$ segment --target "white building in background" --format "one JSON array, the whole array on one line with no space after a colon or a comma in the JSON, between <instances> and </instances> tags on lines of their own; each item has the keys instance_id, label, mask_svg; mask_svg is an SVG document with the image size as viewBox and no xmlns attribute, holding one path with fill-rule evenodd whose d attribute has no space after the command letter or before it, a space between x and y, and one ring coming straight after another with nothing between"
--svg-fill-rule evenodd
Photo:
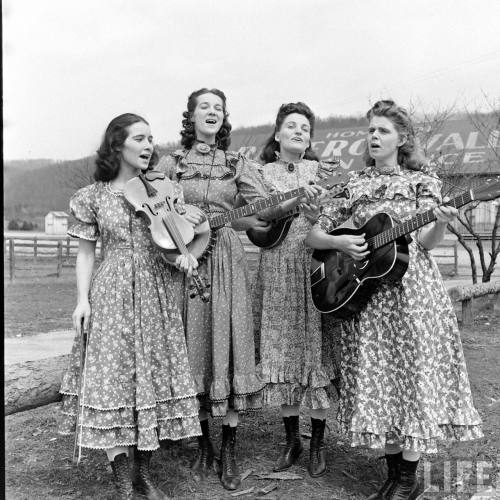
<instances>
[{"instance_id":1,"label":"white building in background","mask_svg":"<svg viewBox=\"0 0 500 500\"><path fill-rule=\"evenodd\" d=\"M45 233L53 235L66 235L68 227L68 220L69 216L66 212L60 211L50 211L45 217Z\"/></svg>"}]
</instances>

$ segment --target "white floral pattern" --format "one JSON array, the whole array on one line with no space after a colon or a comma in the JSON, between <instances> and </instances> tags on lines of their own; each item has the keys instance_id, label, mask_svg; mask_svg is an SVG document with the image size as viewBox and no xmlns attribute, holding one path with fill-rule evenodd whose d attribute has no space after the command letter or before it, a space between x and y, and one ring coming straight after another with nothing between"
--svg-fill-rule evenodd
<instances>
[{"instance_id":1,"label":"white floral pattern","mask_svg":"<svg viewBox=\"0 0 500 500\"><path fill-rule=\"evenodd\" d=\"M409 247L409 267L401 282L397 286L382 285L372 297L364 309L352 319L341 324L341 377L338 419L342 430L349 436L352 446L363 445L382 449L386 443L399 443L404 449L435 454L439 440L468 440L482 437L481 420L473 404L456 317L437 265L428 251L413 239ZM352 174L349 184L352 199L343 203L332 203L325 208L317 224L325 233L330 231L350 217L358 228L378 212L387 212L399 222L431 208L441 201L441 182L430 173L403 170L401 174L381 175L370 167L361 172Z\"/></svg>"},{"instance_id":2,"label":"white floral pattern","mask_svg":"<svg viewBox=\"0 0 500 500\"><path fill-rule=\"evenodd\" d=\"M200 403L215 417L223 417L230 407L238 411L258 409L262 407L262 390L264 385L256 373L255 350L248 272L245 252L239 237L230 226L217 230L216 242L212 254L198 269L200 275L208 278L211 285L211 295L209 303L203 303L199 298L189 299L189 285L183 274L176 273L177 295L183 313L189 357ZM237 195L241 195L247 202L251 203L267 196L267 191L259 174L255 163L236 153L213 149L205 154L193 149L176 152L161 159L157 168L182 185L185 203L198 206L211 216L236 208Z\"/></svg>"},{"instance_id":3,"label":"white floral pattern","mask_svg":"<svg viewBox=\"0 0 500 500\"><path fill-rule=\"evenodd\" d=\"M259 343L260 364L259 369L262 380L267 384L263 394L265 406L300 405L312 409L326 409L330 407L330 399L334 392L330 381L334 378L333 359L333 343L330 334L323 338L321 314L314 308L309 290L310 286L310 262L312 250L305 245L304 240L312 224L301 214L293 220L287 235L281 244L273 248L261 250L257 274L253 289L255 333ZM317 180L320 163L310 160L303 160L294 164L294 168L290 173L287 162L279 161L264 165L261 170L265 182L271 192L285 192Z\"/></svg>"},{"instance_id":4,"label":"white floral pattern","mask_svg":"<svg viewBox=\"0 0 500 500\"><path fill-rule=\"evenodd\" d=\"M67 232L72 236L93 241L101 238L105 257L93 276L90 291L91 316L81 397L78 399L80 336L76 336L68 368L63 378L61 389L63 396L63 417L60 424L60 433L67 434L74 432L77 412L80 411L81 441L83 447L102 449L132 445L144 450L156 450L161 439L177 440L200 434L196 396L194 385L190 372L181 316L173 293L171 272L153 243L145 221L137 216L120 193L111 191L108 184L97 182L78 191L70 200L70 211L77 220Z\"/></svg>"}]
</instances>

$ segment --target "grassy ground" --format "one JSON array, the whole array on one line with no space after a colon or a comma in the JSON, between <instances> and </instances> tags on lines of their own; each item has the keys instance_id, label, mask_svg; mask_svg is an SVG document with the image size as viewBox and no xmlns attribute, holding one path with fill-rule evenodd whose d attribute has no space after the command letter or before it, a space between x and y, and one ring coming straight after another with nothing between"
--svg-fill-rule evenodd
<instances>
[{"instance_id":1,"label":"grassy ground","mask_svg":"<svg viewBox=\"0 0 500 500\"><path fill-rule=\"evenodd\" d=\"M470 498L478 480L476 465L484 461L485 484L497 484L500 493L500 365L500 312L486 308L476 315L475 322L471 327L461 326L461 333L475 402L484 422L484 438L474 442L455 444L442 448L438 456L424 456L419 470L422 486L434 485L439 491L425 493L423 498L430 500L461 500ZM59 405L55 404L6 417L6 498L12 500L89 498L102 500L114 497L111 475L104 452L86 451L78 469L71 464L73 439L58 436L56 432ZM257 474L270 473L283 437L282 425L276 411L268 410L244 417L238 429L237 450L241 471L254 470L243 482L240 491L253 488L253 492L236 498L257 498L260 488L275 484L276 488L262 498L269 499L320 499L361 500L375 489L384 472L376 451L349 448L337 432L333 407L328 418L329 430L326 441L329 471L323 478L313 479L307 475L308 450L307 437L304 455L290 471L301 478L293 480L258 479ZM70 318L75 296L74 269L65 269L61 278L48 275L56 270L50 266L33 277L20 273L13 284L5 283L6 334L37 333L57 329L70 328ZM189 464L194 454L194 441L166 444L154 457L154 472L162 488L175 499L226 499L235 498L223 489L215 473L206 483L197 483L190 474ZM304 413L301 417L301 430L306 434L310 431L308 417ZM220 443L220 426L212 422L212 433L216 443ZM468 477L457 472L457 468L467 471L470 465L471 471Z\"/></svg>"},{"instance_id":2,"label":"grassy ground","mask_svg":"<svg viewBox=\"0 0 500 500\"><path fill-rule=\"evenodd\" d=\"M16 273L15 278L11 283L8 279L8 267L4 266L5 273L4 288L4 328L5 336L10 337L30 335L71 328L71 315L76 303L75 267L63 267L61 277L56 276L57 267L55 259L41 259L36 263L29 259L16 259Z\"/></svg>"}]
</instances>

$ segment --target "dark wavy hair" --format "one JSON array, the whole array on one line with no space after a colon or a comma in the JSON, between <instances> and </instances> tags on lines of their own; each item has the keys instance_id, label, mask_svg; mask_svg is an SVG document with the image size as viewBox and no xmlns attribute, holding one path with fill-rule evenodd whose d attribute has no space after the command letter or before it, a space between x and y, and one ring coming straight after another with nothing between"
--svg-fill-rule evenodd
<instances>
[{"instance_id":1,"label":"dark wavy hair","mask_svg":"<svg viewBox=\"0 0 500 500\"><path fill-rule=\"evenodd\" d=\"M399 106L392 100L380 100L375 103L366 114L368 121L374 116L378 116L385 117L391 121L399 135L405 137L406 141L398 149L397 161L400 166L413 170L421 170L428 164L420 149L412 121L408 113L403 107ZM367 166L375 166L375 160L369 155L368 144L362 158Z\"/></svg>"},{"instance_id":2,"label":"dark wavy hair","mask_svg":"<svg viewBox=\"0 0 500 500\"><path fill-rule=\"evenodd\" d=\"M97 181L110 181L117 177L120 168L121 154L120 150L128 136L129 132L128 128L133 124L138 122L142 122L149 126L149 124L145 119L138 115L131 113L125 113L114 118L107 127L99 149L97 151L97 157L95 161L96 167L93 178ZM154 147L148 168L151 169L158 162L158 153Z\"/></svg>"},{"instance_id":3,"label":"dark wavy hair","mask_svg":"<svg viewBox=\"0 0 500 500\"><path fill-rule=\"evenodd\" d=\"M299 102L295 103L282 104L279 109L276 119L275 126L273 133L267 140L260 155L260 159L265 163L270 163L276 161L276 154L280 149L279 141L278 143L275 138L287 116L293 113L297 113L303 115L308 119L310 126L310 137L313 138L315 122L315 116L311 109L303 102ZM318 161L318 157L309 145L305 151L304 156L305 159L314 160Z\"/></svg>"},{"instance_id":4,"label":"dark wavy hair","mask_svg":"<svg viewBox=\"0 0 500 500\"><path fill-rule=\"evenodd\" d=\"M209 93L213 94L221 98L223 105L223 110L224 116L222 125L216 136L216 144L219 149L226 151L231 143L230 134L232 127L228 119L229 114L227 111L225 94L221 90L214 88L211 89L203 88L191 93L188 98L187 107L187 111L183 112L183 118L182 123L183 129L180 133L182 137L181 142L182 146L187 149L191 149L196 139L196 135L194 125L191 119L198 102L198 96Z\"/></svg>"}]
</instances>

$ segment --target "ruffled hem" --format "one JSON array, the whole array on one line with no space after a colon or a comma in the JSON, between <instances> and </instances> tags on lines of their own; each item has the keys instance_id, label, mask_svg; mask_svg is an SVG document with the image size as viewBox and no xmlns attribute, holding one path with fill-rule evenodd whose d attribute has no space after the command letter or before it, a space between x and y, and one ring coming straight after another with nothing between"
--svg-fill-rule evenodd
<instances>
[{"instance_id":1,"label":"ruffled hem","mask_svg":"<svg viewBox=\"0 0 500 500\"><path fill-rule=\"evenodd\" d=\"M403 449L416 452L433 454L438 453L438 442L467 441L482 438L483 434L479 426L471 426L463 427L448 425L442 425L438 436L427 439L411 436L396 434L382 435L365 432L346 432L346 428L341 425L341 431L347 435L352 447L364 446L374 449L381 449L385 448L386 444L397 444Z\"/></svg>"},{"instance_id":2,"label":"ruffled hem","mask_svg":"<svg viewBox=\"0 0 500 500\"><path fill-rule=\"evenodd\" d=\"M201 407L206 410L215 418L220 417L224 417L230 409L239 412L257 411L262 409L262 396L263 386L259 390L253 393L241 394L236 394L232 393L227 395L224 399L216 400L210 398L208 394L199 394L198 397Z\"/></svg>"},{"instance_id":3,"label":"ruffled hem","mask_svg":"<svg viewBox=\"0 0 500 500\"><path fill-rule=\"evenodd\" d=\"M382 449L388 444L397 444L403 449L421 453L438 453L438 442L468 441L478 439L483 437L480 423L463 424L453 423L446 423L430 425L427 428L419 424L413 426L407 425L400 428L395 425L360 425L356 423L343 421L338 417L340 431L347 436L352 447L363 446L375 449Z\"/></svg>"},{"instance_id":4,"label":"ruffled hem","mask_svg":"<svg viewBox=\"0 0 500 500\"><path fill-rule=\"evenodd\" d=\"M284 365L277 363L269 363L264 367L261 362L258 367L260 378L267 384L288 384L299 385L305 388L310 388L315 389L328 386L333 377L333 373L329 374L325 366L302 367L302 369L292 365Z\"/></svg>"},{"instance_id":5,"label":"ruffled hem","mask_svg":"<svg viewBox=\"0 0 500 500\"><path fill-rule=\"evenodd\" d=\"M331 406L331 402L335 397L335 392L334 388L330 383L328 386L315 388L302 386L298 384L286 383L281 383L277 384L268 384L263 391L263 403L265 407L279 407L283 405L298 405L312 410L323 409L329 409Z\"/></svg>"},{"instance_id":6,"label":"ruffled hem","mask_svg":"<svg viewBox=\"0 0 500 500\"><path fill-rule=\"evenodd\" d=\"M63 395L62 406L62 416L59 427L59 433L65 435L75 433L77 415L78 411L82 412L80 416L80 424L82 428L81 437L82 446L89 448L109 448L121 445L126 442L135 445L140 449L158 449L159 441L164 439L179 440L201 434L198 416L198 405L195 397L179 399L167 402L157 402L156 407L144 409L138 409L134 407L113 408L104 410L86 407L78 407L78 397L71 395Z\"/></svg>"}]
</instances>

